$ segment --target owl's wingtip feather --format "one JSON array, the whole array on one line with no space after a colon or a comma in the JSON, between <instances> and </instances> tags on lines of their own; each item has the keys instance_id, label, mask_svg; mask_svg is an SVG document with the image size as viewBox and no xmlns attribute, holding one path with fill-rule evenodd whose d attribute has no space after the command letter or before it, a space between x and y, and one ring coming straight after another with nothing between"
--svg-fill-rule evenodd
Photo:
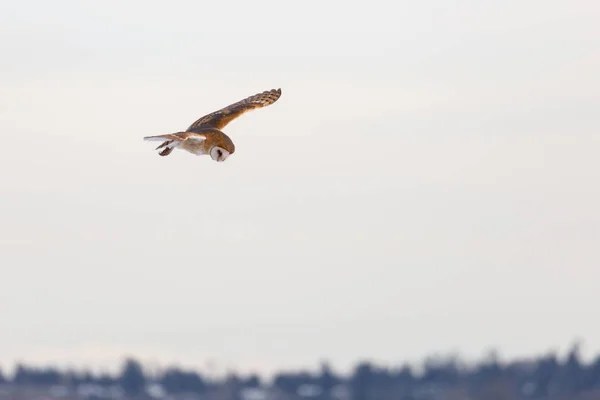
<instances>
[{"instance_id":1,"label":"owl's wingtip feather","mask_svg":"<svg viewBox=\"0 0 600 400\"><path fill-rule=\"evenodd\" d=\"M159 141L166 140L163 137L159 136L147 136L143 137L143 140L148 141Z\"/></svg>"}]
</instances>

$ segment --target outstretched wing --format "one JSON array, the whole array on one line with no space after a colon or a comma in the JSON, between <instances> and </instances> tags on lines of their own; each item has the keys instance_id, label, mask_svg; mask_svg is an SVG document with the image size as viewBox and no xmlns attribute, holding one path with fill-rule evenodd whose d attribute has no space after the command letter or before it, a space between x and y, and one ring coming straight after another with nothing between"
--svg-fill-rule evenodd
<instances>
[{"instance_id":1,"label":"outstretched wing","mask_svg":"<svg viewBox=\"0 0 600 400\"><path fill-rule=\"evenodd\" d=\"M176 132L178 133L164 134L165 135L147 136L142 139L149 141L159 141L164 142L155 149L161 148L170 144L176 142L182 141L187 139L202 140L206 140L206 135L200 133L184 132Z\"/></svg>"},{"instance_id":2,"label":"outstretched wing","mask_svg":"<svg viewBox=\"0 0 600 400\"><path fill-rule=\"evenodd\" d=\"M202 117L195 121L187 130L188 131L199 128L211 128L222 129L229 123L243 114L251 110L268 106L277 101L281 95L281 89L273 89L271 90L256 94L216 111Z\"/></svg>"}]
</instances>

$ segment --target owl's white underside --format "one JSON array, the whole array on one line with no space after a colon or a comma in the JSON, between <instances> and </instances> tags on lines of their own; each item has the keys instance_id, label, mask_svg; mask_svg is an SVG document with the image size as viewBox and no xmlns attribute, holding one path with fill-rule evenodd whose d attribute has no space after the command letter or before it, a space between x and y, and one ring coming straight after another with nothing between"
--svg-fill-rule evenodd
<instances>
[{"instance_id":1,"label":"owl's white underside","mask_svg":"<svg viewBox=\"0 0 600 400\"><path fill-rule=\"evenodd\" d=\"M200 141L200 142L206 139L202 139L193 137L182 141L175 140L170 143L161 149L168 148L175 150L179 149L184 150L192 154L199 155L204 155L208 154L202 147L198 146L183 146L184 142L189 140ZM164 142L166 138L158 137L150 137L144 139L147 141L157 141Z\"/></svg>"},{"instance_id":2,"label":"owl's white underside","mask_svg":"<svg viewBox=\"0 0 600 400\"><path fill-rule=\"evenodd\" d=\"M210 152L206 152L203 147L197 145L198 142L202 142L207 139L195 137L190 137L182 141L175 140L164 147L175 150L180 149L195 155L199 156L206 155L210 155L213 160L218 161L225 161L230 154L228 151L218 146L215 146L211 148ZM152 141L165 141L165 138L149 138L145 140ZM187 145L187 141L193 141L194 145Z\"/></svg>"}]
</instances>

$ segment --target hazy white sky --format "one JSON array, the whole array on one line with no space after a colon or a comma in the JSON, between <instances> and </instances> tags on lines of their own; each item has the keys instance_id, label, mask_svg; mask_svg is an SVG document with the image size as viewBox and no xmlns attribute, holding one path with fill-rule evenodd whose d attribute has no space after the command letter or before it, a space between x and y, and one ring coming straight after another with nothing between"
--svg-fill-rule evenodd
<instances>
[{"instance_id":1,"label":"hazy white sky","mask_svg":"<svg viewBox=\"0 0 600 400\"><path fill-rule=\"evenodd\" d=\"M1 365L8 369L17 360L112 369L126 353L157 362L204 367L210 359L218 366L269 373L276 368L313 367L324 357L342 372L363 357L390 363L418 360L434 351L459 351L467 357L478 357L491 346L506 357L564 348L576 337L584 338L587 352L600 351L600 189L600 4L596 1L389 1L347 2L339 0L290 3L272 0L216 2L182 1L3 1L0 7L0 127L3 149L0 159L0 265ZM225 128L236 144L236 153L223 164L177 151L162 159L141 137L182 130L200 116L255 93L280 86L284 94L274 106L246 114Z\"/></svg>"}]
</instances>

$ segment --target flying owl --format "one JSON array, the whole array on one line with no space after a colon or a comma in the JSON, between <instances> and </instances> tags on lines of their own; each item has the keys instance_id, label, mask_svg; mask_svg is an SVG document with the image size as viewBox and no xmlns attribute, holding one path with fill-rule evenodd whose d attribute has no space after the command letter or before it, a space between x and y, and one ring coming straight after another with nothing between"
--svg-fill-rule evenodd
<instances>
[{"instance_id":1,"label":"flying owl","mask_svg":"<svg viewBox=\"0 0 600 400\"><path fill-rule=\"evenodd\" d=\"M161 156L168 156L176 147L196 155L210 155L212 159L218 162L224 161L235 152L235 146L231 139L220 130L232 121L248 111L268 106L276 102L281 95L281 89L274 89L255 94L221 109L201 117L189 126L185 132L179 132L168 134L143 137L146 141L163 141L155 150L163 149L157 154Z\"/></svg>"}]
</instances>

